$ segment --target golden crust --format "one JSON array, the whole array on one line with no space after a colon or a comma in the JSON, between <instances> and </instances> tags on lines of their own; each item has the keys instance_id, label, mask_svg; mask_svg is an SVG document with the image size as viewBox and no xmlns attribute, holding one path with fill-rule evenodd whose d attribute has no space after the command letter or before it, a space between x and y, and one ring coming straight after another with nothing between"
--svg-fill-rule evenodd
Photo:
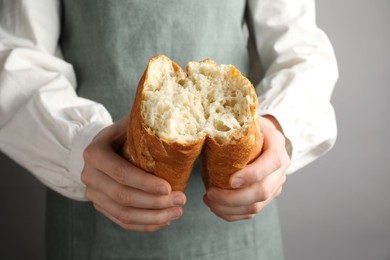
<instances>
[{"instance_id":1,"label":"golden crust","mask_svg":"<svg viewBox=\"0 0 390 260\"><path fill-rule=\"evenodd\" d=\"M127 140L122 150L121 154L128 160L137 166L168 181L171 184L172 190L177 190L184 191L190 176L196 158L200 155L202 176L206 187L215 186L220 188L231 189L229 181L230 176L236 171L241 169L258 157L262 149L263 139L256 117L257 97L253 86L237 69L232 66L231 73L231 77L240 77L241 80L246 80L248 86L251 90L252 106L251 105L252 121L246 128L243 135L237 131L230 143L220 144L211 137L204 136L192 143L186 144L178 142L167 142L153 134L145 124L145 119L141 108L143 95L144 83L148 78L149 66L155 59L160 58L168 59L172 64L175 71L181 70L181 68L167 57L162 55L159 55L151 59L139 83L134 103L129 118L129 125L127 131ZM217 64L213 61L209 59L202 61Z\"/></svg>"},{"instance_id":2,"label":"golden crust","mask_svg":"<svg viewBox=\"0 0 390 260\"><path fill-rule=\"evenodd\" d=\"M177 190L184 191L188 181L195 161L201 151L204 140L199 140L191 144L171 143L167 142L159 138L149 130L145 123L145 119L141 107L143 95L144 83L148 77L148 65L139 83L134 103L130 114L129 123L127 131L127 140L122 151L123 156L137 166L149 172L166 180L171 186L173 190ZM177 71L182 69L176 63L172 62L173 68ZM150 64L159 56L156 56L148 63Z\"/></svg>"},{"instance_id":3,"label":"golden crust","mask_svg":"<svg viewBox=\"0 0 390 260\"><path fill-rule=\"evenodd\" d=\"M233 139L231 142L224 144L217 143L215 139L208 137L203 147L200 157L202 178L206 188L213 186L224 189L232 189L229 182L230 176L234 173L243 168L248 164L254 161L261 153L263 142L263 138L257 120L254 120L252 124L248 126L244 135L237 139Z\"/></svg>"},{"instance_id":4,"label":"golden crust","mask_svg":"<svg viewBox=\"0 0 390 260\"><path fill-rule=\"evenodd\" d=\"M213 138L208 136L200 156L202 177L206 188L213 186L224 189L232 189L229 181L232 174L243 168L248 164L254 161L261 154L263 143L263 138L257 118L257 110L258 102L255 90L251 82L241 74L239 70L232 66L231 65L230 71L231 77L238 77L240 81L246 82L246 87L250 89L251 104L250 111L252 116L252 120L247 126L243 134L237 132L229 143L224 144L220 144ZM208 59L203 62L210 62Z\"/></svg>"}]
</instances>

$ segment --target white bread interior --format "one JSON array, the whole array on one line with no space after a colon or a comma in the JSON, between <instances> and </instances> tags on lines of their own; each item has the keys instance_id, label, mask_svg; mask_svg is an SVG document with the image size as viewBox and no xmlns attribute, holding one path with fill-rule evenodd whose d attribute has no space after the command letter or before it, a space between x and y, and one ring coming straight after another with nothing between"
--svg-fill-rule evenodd
<instances>
[{"instance_id":1,"label":"white bread interior","mask_svg":"<svg viewBox=\"0 0 390 260\"><path fill-rule=\"evenodd\" d=\"M254 91L250 82L244 77L237 77L235 68L230 65L220 65L210 60L205 60L201 62L190 62L187 66L187 74L181 70L175 70L170 59L162 56L149 65L147 79L144 84L142 100L142 112L144 116L146 127L158 137L168 142L179 142L185 144L191 143L200 139L206 135L214 139L218 144L229 143L233 136L238 138L245 133L246 127L256 119L253 101Z\"/></svg>"}]
</instances>

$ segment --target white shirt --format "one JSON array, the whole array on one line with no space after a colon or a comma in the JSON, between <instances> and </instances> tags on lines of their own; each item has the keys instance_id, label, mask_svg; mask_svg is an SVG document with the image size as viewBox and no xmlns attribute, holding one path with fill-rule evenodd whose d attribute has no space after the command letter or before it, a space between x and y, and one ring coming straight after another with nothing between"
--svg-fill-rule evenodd
<instances>
[{"instance_id":1,"label":"white shirt","mask_svg":"<svg viewBox=\"0 0 390 260\"><path fill-rule=\"evenodd\" d=\"M72 65L63 60L58 43L60 31L60 5L58 1L50 0L0 0L2 8L0 8L0 150L28 170L47 186L67 197L78 200L85 200L85 187L79 178L83 167L83 152L86 146L99 131L112 123L111 114L100 104L77 96L75 90L77 86L75 74ZM286 136L292 142L287 144L292 162L287 173L291 173L311 162L329 150L333 145L337 135L334 111L330 103L330 99L338 74L336 59L331 45L326 35L315 25L315 11L314 0L249 0L249 13L253 16L256 47L265 74L257 87L260 93L258 114L272 114L280 123Z\"/></svg>"}]
</instances>

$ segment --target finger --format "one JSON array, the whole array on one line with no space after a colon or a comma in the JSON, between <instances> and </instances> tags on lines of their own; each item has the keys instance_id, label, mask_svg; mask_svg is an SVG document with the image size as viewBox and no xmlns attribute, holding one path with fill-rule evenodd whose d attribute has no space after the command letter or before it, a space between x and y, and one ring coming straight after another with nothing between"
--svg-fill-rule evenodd
<instances>
[{"instance_id":1,"label":"finger","mask_svg":"<svg viewBox=\"0 0 390 260\"><path fill-rule=\"evenodd\" d=\"M263 179L274 172L280 169L286 169L289 164L289 158L287 152L285 148L285 138L281 133L274 129L268 128L263 129L264 138L264 142L262 154L253 162L241 170L232 175L230 179L230 183L233 188L239 188L245 186L250 185Z\"/></svg>"},{"instance_id":2,"label":"finger","mask_svg":"<svg viewBox=\"0 0 390 260\"><path fill-rule=\"evenodd\" d=\"M272 196L267 200L247 205L239 206L228 206L222 205L210 200L207 196L204 196L204 201L205 203L210 209L213 212L217 215L222 216L227 215L225 216L232 215L247 215L256 214L258 213L269 204L272 200L274 198L280 195L282 191L282 186L278 187L280 188L275 189Z\"/></svg>"},{"instance_id":3,"label":"finger","mask_svg":"<svg viewBox=\"0 0 390 260\"><path fill-rule=\"evenodd\" d=\"M88 173L93 174L93 178L86 178L85 182L89 187L102 192L106 194L113 200L118 204L124 206L129 206L139 208L158 209L170 207L175 206L182 206L186 203L186 198L183 192L177 191L173 192L168 195L159 195L148 193L144 191L120 184L115 181L105 174L97 170L87 168L86 168Z\"/></svg>"},{"instance_id":4,"label":"finger","mask_svg":"<svg viewBox=\"0 0 390 260\"><path fill-rule=\"evenodd\" d=\"M231 222L244 220L248 220L253 218L257 215L256 214L240 215L222 215L214 213L217 216L221 218L226 221Z\"/></svg>"},{"instance_id":5,"label":"finger","mask_svg":"<svg viewBox=\"0 0 390 260\"><path fill-rule=\"evenodd\" d=\"M115 151L119 150L122 146L126 139L126 135L129 118L130 117L126 116L121 119L110 126L103 129L93 140L94 143L99 143L102 147L105 146L105 148L112 147ZM107 143L105 140L109 140L111 141Z\"/></svg>"},{"instance_id":6,"label":"finger","mask_svg":"<svg viewBox=\"0 0 390 260\"><path fill-rule=\"evenodd\" d=\"M142 190L151 193L165 195L171 193L171 187L168 182L158 177L144 171L135 166L121 157L110 149L104 149L94 146L96 145L91 145L86 148L84 154L85 160L88 165L103 172L119 183L128 186Z\"/></svg>"},{"instance_id":7,"label":"finger","mask_svg":"<svg viewBox=\"0 0 390 260\"><path fill-rule=\"evenodd\" d=\"M212 201L218 204L229 207L233 207L250 205L259 202L265 201L273 197L274 191L284 184L286 176L283 170L280 170L271 175L267 176L264 180L245 187L240 189L232 190L228 190L220 189L213 187L209 189L207 193L207 197Z\"/></svg>"},{"instance_id":8,"label":"finger","mask_svg":"<svg viewBox=\"0 0 390 260\"><path fill-rule=\"evenodd\" d=\"M147 225L129 224L125 224L121 222L111 215L111 214L101 207L97 205L95 205L96 210L100 212L104 215L109 219L125 230L131 232L152 232L157 231L161 229L170 225L170 222L164 223L165 224L153 225Z\"/></svg>"},{"instance_id":9,"label":"finger","mask_svg":"<svg viewBox=\"0 0 390 260\"><path fill-rule=\"evenodd\" d=\"M161 225L168 222L175 220L181 217L183 213L183 209L180 207L172 207L164 209L142 209L122 206L116 203L103 193L100 192L93 189L88 189L88 197L92 198L94 205L96 205L103 209L118 221L123 224L150 225Z\"/></svg>"},{"instance_id":10,"label":"finger","mask_svg":"<svg viewBox=\"0 0 390 260\"><path fill-rule=\"evenodd\" d=\"M264 207L266 202L258 202L250 205L230 207L218 204L210 200L205 195L203 199L205 204L209 207L211 211L217 215L221 216L224 215L243 215L256 214L261 211Z\"/></svg>"},{"instance_id":11,"label":"finger","mask_svg":"<svg viewBox=\"0 0 390 260\"><path fill-rule=\"evenodd\" d=\"M266 201L260 202L245 206L229 207L221 205L209 200L205 195L204 200L205 203L215 215L227 221L233 221L249 219L253 218L257 214L269 204L272 200L274 198L280 195L282 191L282 185L276 189L272 197Z\"/></svg>"}]
</instances>

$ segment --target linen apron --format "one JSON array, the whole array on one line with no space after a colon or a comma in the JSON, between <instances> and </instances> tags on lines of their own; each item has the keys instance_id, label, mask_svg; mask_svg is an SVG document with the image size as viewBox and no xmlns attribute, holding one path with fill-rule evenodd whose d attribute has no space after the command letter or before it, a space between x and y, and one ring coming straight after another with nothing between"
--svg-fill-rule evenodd
<instances>
[{"instance_id":1,"label":"linen apron","mask_svg":"<svg viewBox=\"0 0 390 260\"><path fill-rule=\"evenodd\" d=\"M157 54L165 54L184 68L187 62L192 60L197 61L210 57L218 63L235 65L245 76L249 70L249 62L245 39L242 33L242 25L245 18L246 1L242 0L110 0L63 0L62 5L62 26L61 45L65 60L73 64L78 80L78 95L103 103L116 121L129 113L136 91L137 84L150 58ZM200 175L198 163L196 164L185 192L187 199L183 217L162 230L151 233L127 232L96 211L90 202L79 202L68 199L52 191L48 191L47 202L47 255L49 260L74 259L205 259L222 260L235 259L263 259L272 260L283 259L279 220L275 203L272 203L252 220L229 223L215 216L204 204L202 198L205 191Z\"/></svg>"}]
</instances>

